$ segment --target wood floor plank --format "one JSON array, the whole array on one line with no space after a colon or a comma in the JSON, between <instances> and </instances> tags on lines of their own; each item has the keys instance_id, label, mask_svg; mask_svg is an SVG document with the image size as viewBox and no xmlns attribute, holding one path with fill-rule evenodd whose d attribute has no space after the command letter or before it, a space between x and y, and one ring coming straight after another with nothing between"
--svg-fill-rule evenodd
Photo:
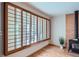
<instances>
[{"instance_id":1,"label":"wood floor plank","mask_svg":"<svg viewBox=\"0 0 79 59\"><path fill-rule=\"evenodd\" d=\"M48 45L48 46L35 53L30 56L31 57L72 57L79 56L79 54L77 54L67 53L69 52L65 49L60 49L59 47L55 46Z\"/></svg>"}]
</instances>

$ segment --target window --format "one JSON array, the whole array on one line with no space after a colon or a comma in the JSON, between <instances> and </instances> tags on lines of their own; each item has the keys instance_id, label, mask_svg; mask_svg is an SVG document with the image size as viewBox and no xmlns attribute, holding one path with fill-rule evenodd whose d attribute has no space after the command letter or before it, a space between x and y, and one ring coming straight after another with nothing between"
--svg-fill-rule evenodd
<instances>
[{"instance_id":1,"label":"window","mask_svg":"<svg viewBox=\"0 0 79 59\"><path fill-rule=\"evenodd\" d=\"M31 42L31 23L30 25L31 22L30 17L30 13L27 13L27 27L26 25L27 29L27 37L26 35L27 39L27 44L28 46Z\"/></svg>"},{"instance_id":2,"label":"window","mask_svg":"<svg viewBox=\"0 0 79 59\"><path fill-rule=\"evenodd\" d=\"M38 42L43 41L50 38L50 31L49 33L50 29L50 24L48 19L35 14L24 9L10 3L5 3L5 14L4 25L5 23L4 30L5 28L4 34L5 32L4 37L4 47L5 45L4 50L5 55L6 55L10 54L19 50L21 50L26 47L34 43Z\"/></svg>"},{"instance_id":3,"label":"window","mask_svg":"<svg viewBox=\"0 0 79 59\"><path fill-rule=\"evenodd\" d=\"M36 18L37 20L36 16L32 15L32 23L31 27L32 25L31 32L31 43L37 42L37 22Z\"/></svg>"},{"instance_id":4,"label":"window","mask_svg":"<svg viewBox=\"0 0 79 59\"><path fill-rule=\"evenodd\" d=\"M27 14L24 10L23 13L23 46L26 46L27 45L27 41L26 37L27 33Z\"/></svg>"},{"instance_id":5,"label":"window","mask_svg":"<svg viewBox=\"0 0 79 59\"><path fill-rule=\"evenodd\" d=\"M17 48L21 47L21 10L17 8L15 10L15 47Z\"/></svg>"},{"instance_id":6,"label":"window","mask_svg":"<svg viewBox=\"0 0 79 59\"><path fill-rule=\"evenodd\" d=\"M8 36L8 51L16 49L15 48L15 8L10 6L8 6L8 34L7 32Z\"/></svg>"},{"instance_id":7,"label":"window","mask_svg":"<svg viewBox=\"0 0 79 59\"><path fill-rule=\"evenodd\" d=\"M46 38L46 19L43 19L43 40L47 39Z\"/></svg>"},{"instance_id":8,"label":"window","mask_svg":"<svg viewBox=\"0 0 79 59\"><path fill-rule=\"evenodd\" d=\"M43 29L42 31L42 25L43 21L42 23L42 18L38 17L38 41L42 40L43 36L43 31L42 33Z\"/></svg>"},{"instance_id":9,"label":"window","mask_svg":"<svg viewBox=\"0 0 79 59\"><path fill-rule=\"evenodd\" d=\"M47 20L47 38L50 38L50 21Z\"/></svg>"}]
</instances>

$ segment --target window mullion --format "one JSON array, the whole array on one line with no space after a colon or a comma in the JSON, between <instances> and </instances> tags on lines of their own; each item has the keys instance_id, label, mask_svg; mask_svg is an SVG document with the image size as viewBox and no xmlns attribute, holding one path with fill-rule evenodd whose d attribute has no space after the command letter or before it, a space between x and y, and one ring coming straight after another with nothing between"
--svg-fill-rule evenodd
<instances>
[{"instance_id":1,"label":"window mullion","mask_svg":"<svg viewBox=\"0 0 79 59\"><path fill-rule=\"evenodd\" d=\"M28 41L27 36L27 12L26 15L26 46L27 44L27 39Z\"/></svg>"},{"instance_id":2,"label":"window mullion","mask_svg":"<svg viewBox=\"0 0 79 59\"><path fill-rule=\"evenodd\" d=\"M32 30L32 15L30 13L30 45L31 43L32 38L31 40L32 36L31 38Z\"/></svg>"},{"instance_id":3,"label":"window mullion","mask_svg":"<svg viewBox=\"0 0 79 59\"><path fill-rule=\"evenodd\" d=\"M46 21L46 39L47 37L47 19Z\"/></svg>"},{"instance_id":4,"label":"window mullion","mask_svg":"<svg viewBox=\"0 0 79 59\"><path fill-rule=\"evenodd\" d=\"M23 11L21 9L21 47L23 47Z\"/></svg>"},{"instance_id":5,"label":"window mullion","mask_svg":"<svg viewBox=\"0 0 79 59\"><path fill-rule=\"evenodd\" d=\"M36 21L37 25L36 27L37 33L37 43L38 41L38 15L36 20L37 22Z\"/></svg>"},{"instance_id":6,"label":"window mullion","mask_svg":"<svg viewBox=\"0 0 79 59\"><path fill-rule=\"evenodd\" d=\"M42 39L40 40L43 40L43 18L42 21Z\"/></svg>"},{"instance_id":7,"label":"window mullion","mask_svg":"<svg viewBox=\"0 0 79 59\"><path fill-rule=\"evenodd\" d=\"M14 19L15 25L14 23L15 26L15 30L14 28L15 32L15 50L16 48L16 7L14 11L15 15L14 13L15 17L15 21Z\"/></svg>"}]
</instances>

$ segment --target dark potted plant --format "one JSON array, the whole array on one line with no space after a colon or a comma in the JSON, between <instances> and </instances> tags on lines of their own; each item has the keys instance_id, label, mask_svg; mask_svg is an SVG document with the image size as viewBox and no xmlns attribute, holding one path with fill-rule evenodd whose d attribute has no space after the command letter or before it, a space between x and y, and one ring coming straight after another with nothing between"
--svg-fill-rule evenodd
<instances>
[{"instance_id":1,"label":"dark potted plant","mask_svg":"<svg viewBox=\"0 0 79 59\"><path fill-rule=\"evenodd\" d=\"M63 49L64 42L64 38L61 37L59 40L60 44L60 48Z\"/></svg>"}]
</instances>

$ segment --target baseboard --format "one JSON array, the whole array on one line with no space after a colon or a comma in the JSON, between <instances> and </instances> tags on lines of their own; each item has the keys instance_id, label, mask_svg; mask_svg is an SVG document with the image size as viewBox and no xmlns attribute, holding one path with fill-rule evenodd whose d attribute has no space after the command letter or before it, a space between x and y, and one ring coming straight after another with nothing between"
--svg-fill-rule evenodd
<instances>
[{"instance_id":1,"label":"baseboard","mask_svg":"<svg viewBox=\"0 0 79 59\"><path fill-rule=\"evenodd\" d=\"M53 44L48 44L52 46L60 47L60 46Z\"/></svg>"},{"instance_id":2,"label":"baseboard","mask_svg":"<svg viewBox=\"0 0 79 59\"><path fill-rule=\"evenodd\" d=\"M52 46L60 47L60 46L53 44L48 44ZM67 49L65 46L63 48Z\"/></svg>"}]
</instances>

